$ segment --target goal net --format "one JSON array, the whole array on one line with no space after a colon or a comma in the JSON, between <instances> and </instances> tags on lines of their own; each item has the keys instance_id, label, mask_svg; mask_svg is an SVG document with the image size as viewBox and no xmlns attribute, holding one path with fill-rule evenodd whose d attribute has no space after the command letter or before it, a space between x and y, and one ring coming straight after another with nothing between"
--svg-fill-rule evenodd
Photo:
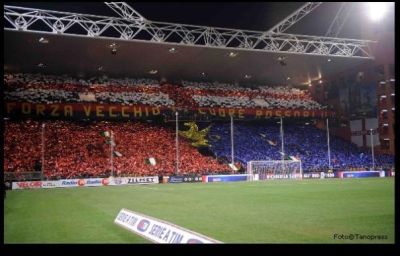
<instances>
[{"instance_id":1,"label":"goal net","mask_svg":"<svg viewBox=\"0 0 400 256\"><path fill-rule=\"evenodd\" d=\"M255 180L278 179L302 179L302 169L301 160L267 160L265 161L249 161L247 164L247 173L252 174Z\"/></svg>"}]
</instances>

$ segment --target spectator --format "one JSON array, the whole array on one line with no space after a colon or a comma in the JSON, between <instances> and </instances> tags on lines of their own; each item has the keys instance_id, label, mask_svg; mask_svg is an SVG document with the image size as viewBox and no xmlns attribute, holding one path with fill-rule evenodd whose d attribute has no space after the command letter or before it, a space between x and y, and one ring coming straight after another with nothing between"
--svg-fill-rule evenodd
<instances>
[{"instance_id":1,"label":"spectator","mask_svg":"<svg viewBox=\"0 0 400 256\"><path fill-rule=\"evenodd\" d=\"M281 160L281 152L279 125L266 122L256 123L244 123L236 122L234 127L235 155L235 159L245 164L250 161L259 160ZM303 171L317 171L321 169L328 169L327 144L325 131L319 129L315 127L306 125L291 125L289 124L284 126L285 137L284 138L284 146L286 155L293 156L301 159L302 163ZM372 159L370 154L361 150L349 142L332 136L330 143L332 165L334 169L341 168L345 169L355 167L364 169L368 169L372 163ZM230 123L215 123L210 132L210 136L218 136L220 140L210 140L214 153L220 157L229 157L231 153L230 144ZM387 155L376 155L375 160L376 166L394 166L394 157ZM365 153L360 157L362 152Z\"/></svg>"},{"instance_id":2,"label":"spectator","mask_svg":"<svg viewBox=\"0 0 400 256\"><path fill-rule=\"evenodd\" d=\"M250 88L246 88L235 85L216 82L210 83L203 83L182 81L183 87L166 83L160 85L158 81L147 79L114 79L105 77L93 78L86 80L73 78L66 76L48 76L37 74L4 74L4 81L5 89L4 96L6 100L48 104L59 103L92 102L127 105L140 104L154 106L176 107L190 109L201 107L250 108L273 108L296 109L328 109L313 100L308 92L297 89L278 86L274 87L262 86Z\"/></svg>"},{"instance_id":3,"label":"spectator","mask_svg":"<svg viewBox=\"0 0 400 256\"><path fill-rule=\"evenodd\" d=\"M136 122L116 123L106 122L91 122L45 121L46 125L45 138L45 163L43 173L47 179L83 177L100 177L109 175L110 165L110 146L105 143L105 139L100 134L104 131L113 130L116 144L114 150L123 155L114 157L114 172L122 175L135 176L171 175L175 173L175 132L173 128L169 128L162 126ZM5 132L5 155L4 168L6 172L25 172L38 168L38 160L41 154L40 132L41 122L30 120L25 121L7 121ZM225 164L219 164L214 158L201 155L196 148L192 147L188 141L182 140L180 144L180 159L179 170L183 173L189 173L202 174L209 169L221 172L228 172L230 167ZM146 164L145 160L150 157L154 157L157 161L156 167Z\"/></svg>"}]
</instances>

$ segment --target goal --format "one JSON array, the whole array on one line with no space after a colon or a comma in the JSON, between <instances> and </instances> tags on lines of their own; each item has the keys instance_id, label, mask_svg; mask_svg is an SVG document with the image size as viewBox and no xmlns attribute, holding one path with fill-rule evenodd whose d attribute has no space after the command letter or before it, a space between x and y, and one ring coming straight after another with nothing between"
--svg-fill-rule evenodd
<instances>
[{"instance_id":1,"label":"goal","mask_svg":"<svg viewBox=\"0 0 400 256\"><path fill-rule=\"evenodd\" d=\"M302 167L301 160L267 160L263 161L249 161L247 164L247 173L252 174L255 180L278 179L302 179Z\"/></svg>"}]
</instances>

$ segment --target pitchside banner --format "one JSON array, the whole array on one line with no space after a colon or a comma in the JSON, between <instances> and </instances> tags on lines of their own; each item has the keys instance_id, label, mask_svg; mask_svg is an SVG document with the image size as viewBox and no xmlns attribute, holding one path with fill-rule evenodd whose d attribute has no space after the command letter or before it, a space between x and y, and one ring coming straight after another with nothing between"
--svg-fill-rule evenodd
<instances>
[{"instance_id":1,"label":"pitchside banner","mask_svg":"<svg viewBox=\"0 0 400 256\"><path fill-rule=\"evenodd\" d=\"M168 222L151 217L124 209L121 210L113 222L155 243L170 244L210 243L221 243L221 242L203 235Z\"/></svg>"},{"instance_id":2,"label":"pitchside banner","mask_svg":"<svg viewBox=\"0 0 400 256\"><path fill-rule=\"evenodd\" d=\"M375 177L382 177L382 175L380 171L351 171L347 172L345 171L340 173L340 178L358 178ZM384 173L383 174L384 176Z\"/></svg>"},{"instance_id":3,"label":"pitchside banner","mask_svg":"<svg viewBox=\"0 0 400 256\"><path fill-rule=\"evenodd\" d=\"M110 178L109 186L110 185L126 185L145 184L154 184L159 183L159 181L158 176L149 176L147 177L118 177Z\"/></svg>"},{"instance_id":4,"label":"pitchside banner","mask_svg":"<svg viewBox=\"0 0 400 256\"><path fill-rule=\"evenodd\" d=\"M297 174L260 174L259 177L260 180L277 179L297 179L301 178L301 174L299 173Z\"/></svg>"},{"instance_id":5,"label":"pitchside banner","mask_svg":"<svg viewBox=\"0 0 400 256\"><path fill-rule=\"evenodd\" d=\"M12 182L12 190L19 189L24 189L37 188L41 188L42 186L42 181L23 181L21 182Z\"/></svg>"},{"instance_id":6,"label":"pitchside banner","mask_svg":"<svg viewBox=\"0 0 400 256\"><path fill-rule=\"evenodd\" d=\"M105 186L109 184L109 179L107 178L91 178L87 179L65 179L58 181L60 182L60 186L58 186L64 188L69 187L80 187L99 186Z\"/></svg>"},{"instance_id":7,"label":"pitchside banner","mask_svg":"<svg viewBox=\"0 0 400 256\"><path fill-rule=\"evenodd\" d=\"M175 113L175 107L156 107L145 105L138 105L128 106L113 104L79 103L72 103L46 104L23 102L10 102L5 102L5 107L7 115L12 116L26 116L66 118L78 119L83 118L87 118L100 119L104 118L109 119L137 119L162 116L164 114ZM335 116L335 112L324 110L288 109L276 109L236 108L195 108L187 110L201 116L214 116L220 118L228 118L232 116L237 119L254 118L258 119L276 117L319 117L323 118Z\"/></svg>"},{"instance_id":8,"label":"pitchside banner","mask_svg":"<svg viewBox=\"0 0 400 256\"><path fill-rule=\"evenodd\" d=\"M236 175L211 175L203 176L203 182L227 182L244 181L250 180L252 179L252 175L250 174L240 174Z\"/></svg>"},{"instance_id":9,"label":"pitchside banner","mask_svg":"<svg viewBox=\"0 0 400 256\"><path fill-rule=\"evenodd\" d=\"M108 185L118 185L141 184L150 184L159 183L158 176L152 176L148 177L128 177L106 178L98 178L76 179L65 179L50 181L32 181L12 182L12 190L18 189L41 188L57 188L80 187L107 186Z\"/></svg>"},{"instance_id":10,"label":"pitchside banner","mask_svg":"<svg viewBox=\"0 0 400 256\"><path fill-rule=\"evenodd\" d=\"M198 182L202 182L202 177L200 176L170 176L168 179L168 183L189 183Z\"/></svg>"},{"instance_id":11,"label":"pitchside banner","mask_svg":"<svg viewBox=\"0 0 400 256\"><path fill-rule=\"evenodd\" d=\"M56 188L61 186L61 182L60 180L57 180L53 181L42 181L42 185L41 188Z\"/></svg>"},{"instance_id":12,"label":"pitchside banner","mask_svg":"<svg viewBox=\"0 0 400 256\"><path fill-rule=\"evenodd\" d=\"M320 179L331 178L335 178L335 174L333 172L329 173L321 172L313 172L311 173L303 173L303 178L306 179Z\"/></svg>"},{"instance_id":13,"label":"pitchside banner","mask_svg":"<svg viewBox=\"0 0 400 256\"><path fill-rule=\"evenodd\" d=\"M321 174L319 173L303 173L303 178L306 179L319 179L321 178Z\"/></svg>"}]
</instances>

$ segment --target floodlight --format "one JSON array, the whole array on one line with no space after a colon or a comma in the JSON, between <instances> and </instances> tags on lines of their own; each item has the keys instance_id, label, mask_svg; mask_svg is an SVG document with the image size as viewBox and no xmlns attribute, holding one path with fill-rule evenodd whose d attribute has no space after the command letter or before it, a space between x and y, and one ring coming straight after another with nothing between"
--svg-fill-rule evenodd
<instances>
[{"instance_id":1,"label":"floodlight","mask_svg":"<svg viewBox=\"0 0 400 256\"><path fill-rule=\"evenodd\" d=\"M370 2L368 3L369 13L370 19L373 21L377 21L381 19L385 15L388 10L390 3L386 2Z\"/></svg>"}]
</instances>

